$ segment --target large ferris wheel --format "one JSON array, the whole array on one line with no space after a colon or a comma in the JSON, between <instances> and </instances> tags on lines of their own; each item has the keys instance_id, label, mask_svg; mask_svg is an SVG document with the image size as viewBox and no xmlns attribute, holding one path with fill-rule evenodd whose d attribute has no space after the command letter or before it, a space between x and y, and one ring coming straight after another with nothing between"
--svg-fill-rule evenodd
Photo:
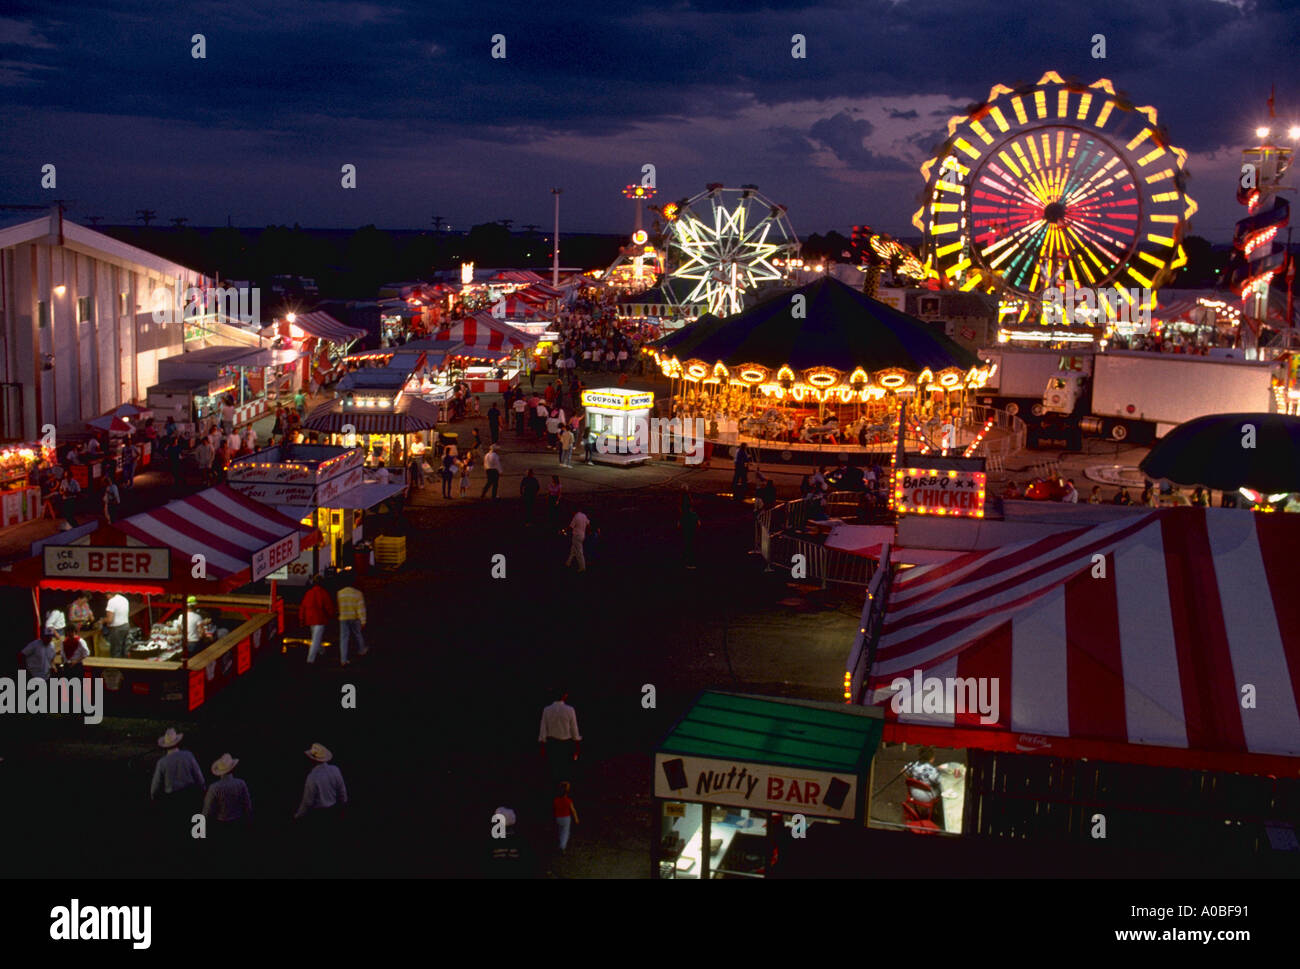
<instances>
[{"instance_id":1,"label":"large ferris wheel","mask_svg":"<svg viewBox=\"0 0 1300 969\"><path fill-rule=\"evenodd\" d=\"M665 204L660 210L664 218L668 266L663 288L668 300L678 306L704 305L710 313L723 317L743 310L747 293L764 284L787 278L789 260L798 254L799 244L783 206L772 203L751 186L728 188L716 183L691 199Z\"/></svg>"},{"instance_id":2,"label":"large ferris wheel","mask_svg":"<svg viewBox=\"0 0 1300 969\"><path fill-rule=\"evenodd\" d=\"M944 284L999 293L1028 307L1042 298L1043 291L1070 283L1080 289L1155 290L1185 261L1180 240L1196 205L1185 192L1186 152L1168 143L1153 107L1136 107L1105 78L1085 87L1048 71L1034 86L1016 89L995 85L986 102L948 122L948 140L921 169L926 185L923 207L912 220L925 235L926 257Z\"/></svg>"}]
</instances>

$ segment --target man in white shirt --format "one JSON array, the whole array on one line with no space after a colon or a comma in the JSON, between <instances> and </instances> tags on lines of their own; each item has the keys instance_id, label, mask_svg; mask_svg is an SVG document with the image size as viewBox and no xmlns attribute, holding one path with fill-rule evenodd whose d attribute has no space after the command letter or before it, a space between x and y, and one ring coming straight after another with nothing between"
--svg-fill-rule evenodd
<instances>
[{"instance_id":1,"label":"man in white shirt","mask_svg":"<svg viewBox=\"0 0 1300 969\"><path fill-rule=\"evenodd\" d=\"M191 816L200 809L202 796L206 787L204 776L193 754L179 748L183 735L169 727L156 743L167 751L156 765L151 784L150 797L163 808L163 825L169 838L178 836L182 826L189 823Z\"/></svg>"},{"instance_id":2,"label":"man in white shirt","mask_svg":"<svg viewBox=\"0 0 1300 969\"><path fill-rule=\"evenodd\" d=\"M576 560L578 567L577 571L581 573L585 570L584 543L589 522L588 516L579 508L570 523L571 546L569 555L565 562L567 568L571 562Z\"/></svg>"},{"instance_id":3,"label":"man in white shirt","mask_svg":"<svg viewBox=\"0 0 1300 969\"><path fill-rule=\"evenodd\" d=\"M228 435L227 442L232 454L238 454L242 449L242 441L240 431L236 428Z\"/></svg>"},{"instance_id":4,"label":"man in white shirt","mask_svg":"<svg viewBox=\"0 0 1300 969\"><path fill-rule=\"evenodd\" d=\"M560 688L553 694L557 700L543 709L539 734L539 742L543 754L547 757L553 780L569 780L573 763L578 759L581 740L575 709L567 704L568 692Z\"/></svg>"},{"instance_id":5,"label":"man in white shirt","mask_svg":"<svg viewBox=\"0 0 1300 969\"><path fill-rule=\"evenodd\" d=\"M528 405L522 395L515 399L512 408L515 418L515 429L517 434L522 434L524 430L525 415Z\"/></svg>"},{"instance_id":6,"label":"man in white shirt","mask_svg":"<svg viewBox=\"0 0 1300 969\"><path fill-rule=\"evenodd\" d=\"M498 500L498 491L501 468L501 461L497 449L497 445L491 444L485 456L484 463L487 480L480 495L480 499L486 497L489 490L491 490L493 501Z\"/></svg>"},{"instance_id":7,"label":"man in white shirt","mask_svg":"<svg viewBox=\"0 0 1300 969\"><path fill-rule=\"evenodd\" d=\"M245 442L251 451L256 451L258 436L254 426L250 425L245 432Z\"/></svg>"},{"instance_id":8,"label":"man in white shirt","mask_svg":"<svg viewBox=\"0 0 1300 969\"><path fill-rule=\"evenodd\" d=\"M33 678L48 679L51 666L56 650L54 645L56 633L47 629L41 637L30 642L20 651L28 677Z\"/></svg>"},{"instance_id":9,"label":"man in white shirt","mask_svg":"<svg viewBox=\"0 0 1300 969\"><path fill-rule=\"evenodd\" d=\"M126 653L126 644L129 631L129 617L130 609L128 600L119 592L108 599L104 618L105 636L110 648L110 656L124 659Z\"/></svg>"}]
</instances>

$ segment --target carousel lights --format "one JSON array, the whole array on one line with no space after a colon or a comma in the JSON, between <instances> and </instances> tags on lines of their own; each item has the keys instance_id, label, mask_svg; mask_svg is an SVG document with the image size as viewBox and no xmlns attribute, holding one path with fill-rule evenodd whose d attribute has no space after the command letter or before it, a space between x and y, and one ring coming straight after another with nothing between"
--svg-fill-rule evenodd
<instances>
[{"instance_id":1,"label":"carousel lights","mask_svg":"<svg viewBox=\"0 0 1300 969\"><path fill-rule=\"evenodd\" d=\"M879 378L879 383L884 387L891 389L897 389L902 387L907 383L907 379L904 375L895 373L890 373L884 375Z\"/></svg>"},{"instance_id":2,"label":"carousel lights","mask_svg":"<svg viewBox=\"0 0 1300 969\"><path fill-rule=\"evenodd\" d=\"M747 384L760 384L767 378L767 370L756 366L751 366L741 369L738 375L741 381Z\"/></svg>"},{"instance_id":3,"label":"carousel lights","mask_svg":"<svg viewBox=\"0 0 1300 969\"><path fill-rule=\"evenodd\" d=\"M965 450L962 456L968 458L972 456L994 424L996 419L990 418L979 432L971 443Z\"/></svg>"}]
</instances>

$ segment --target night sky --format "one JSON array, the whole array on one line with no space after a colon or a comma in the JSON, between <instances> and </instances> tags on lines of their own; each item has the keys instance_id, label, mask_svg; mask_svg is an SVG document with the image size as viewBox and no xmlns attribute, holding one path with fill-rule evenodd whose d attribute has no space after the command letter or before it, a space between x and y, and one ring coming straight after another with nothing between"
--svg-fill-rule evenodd
<instances>
[{"instance_id":1,"label":"night sky","mask_svg":"<svg viewBox=\"0 0 1300 969\"><path fill-rule=\"evenodd\" d=\"M1107 76L1139 104L1154 104L1174 144L1191 151L1189 191L1201 206L1191 231L1225 242L1243 211L1232 194L1241 151L1265 117L1270 83L1277 83L1278 126L1300 122L1300 88L1288 63L1300 45L1300 5L1291 0L1162 0L1158 2L1060 3L1037 0L757 4L749 0L660 3L348 3L319 0L179 4L44 3L7 2L0 32L0 203L72 199L71 218L129 222L140 207L197 224L263 225L429 227L435 213L457 229L497 218L551 226L551 186L563 186L562 230L630 231L632 207L618 192L653 162L662 198L692 195L709 182L756 183L765 195L785 204L800 236L865 223L908 236L921 180L916 168L942 139L948 116L986 97L992 83L1034 82L1047 69L1088 83ZM342 164L357 165L357 189L340 188ZM40 189L40 168L57 165L57 189ZM195 32L206 35L207 59L190 56ZM806 35L806 59L790 56L794 33ZM506 58L490 57L493 34L506 36ZM1093 59L1091 37L1106 37L1107 59Z\"/></svg>"}]
</instances>

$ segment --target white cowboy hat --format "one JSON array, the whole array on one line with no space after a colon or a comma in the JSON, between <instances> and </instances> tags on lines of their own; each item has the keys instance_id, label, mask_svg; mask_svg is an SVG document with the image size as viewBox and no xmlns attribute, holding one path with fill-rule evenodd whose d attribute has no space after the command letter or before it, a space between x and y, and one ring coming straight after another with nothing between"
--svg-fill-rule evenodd
<instances>
[{"instance_id":1,"label":"white cowboy hat","mask_svg":"<svg viewBox=\"0 0 1300 969\"><path fill-rule=\"evenodd\" d=\"M234 758L228 753L224 753L220 758L211 765L211 770L214 775L222 776L231 772L236 767L239 762L238 758Z\"/></svg>"},{"instance_id":2,"label":"white cowboy hat","mask_svg":"<svg viewBox=\"0 0 1300 969\"><path fill-rule=\"evenodd\" d=\"M158 739L158 746L165 748L170 748L179 745L183 738L183 734L176 732L174 728L169 727L163 736Z\"/></svg>"},{"instance_id":3,"label":"white cowboy hat","mask_svg":"<svg viewBox=\"0 0 1300 969\"><path fill-rule=\"evenodd\" d=\"M322 763L330 761L333 755L329 750L319 743L313 743L310 749L305 752L306 756L315 761Z\"/></svg>"}]
</instances>

